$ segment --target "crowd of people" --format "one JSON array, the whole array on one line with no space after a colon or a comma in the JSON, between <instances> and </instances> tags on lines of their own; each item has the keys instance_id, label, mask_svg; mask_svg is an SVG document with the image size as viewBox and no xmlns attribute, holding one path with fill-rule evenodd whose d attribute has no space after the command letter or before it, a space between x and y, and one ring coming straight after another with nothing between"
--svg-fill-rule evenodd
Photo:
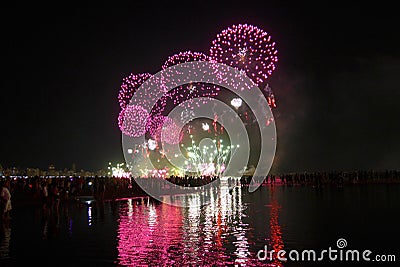
<instances>
[{"instance_id":1,"label":"crowd of people","mask_svg":"<svg viewBox=\"0 0 400 267\"><path fill-rule=\"evenodd\" d=\"M11 218L10 216L10 212L12 208L11 201L10 184L10 180L5 180L0 182L0 220L6 220Z\"/></svg>"},{"instance_id":2,"label":"crowd of people","mask_svg":"<svg viewBox=\"0 0 400 267\"><path fill-rule=\"evenodd\" d=\"M371 171L358 171L344 172L340 171L324 172L314 172L292 173L288 173L279 175L269 174L264 180L263 184L281 184L290 186L293 185L309 185L319 187L325 184L332 184L341 186L345 184L353 184L376 183L400 183L400 171L396 170L376 171L369 170ZM241 179L241 185L248 185L253 177L251 176L243 176Z\"/></svg>"},{"instance_id":3,"label":"crowd of people","mask_svg":"<svg viewBox=\"0 0 400 267\"><path fill-rule=\"evenodd\" d=\"M106 177L41 177L36 176L32 177L0 177L0 190L1 194L0 201L0 219L8 219L10 210L12 209L11 203L24 204L35 204L42 205L44 209L49 208L54 209L58 209L59 203L66 201L73 200L80 196L90 196L97 199L107 199L132 196L141 192L139 187L132 187L131 179L126 178Z\"/></svg>"},{"instance_id":4,"label":"crowd of people","mask_svg":"<svg viewBox=\"0 0 400 267\"><path fill-rule=\"evenodd\" d=\"M154 186L158 186L159 177L154 179L134 177L128 178L104 177L40 177L37 176L33 177L4 177L0 178L0 219L7 220L10 216L10 212L12 208L12 200L11 196L16 196L13 200L25 201L31 203L40 203L44 208L49 207L57 209L60 201L66 201L82 196L90 196L96 199L102 200L145 195L145 193L137 183L136 179L145 179L151 182ZM400 171L392 170L378 172L372 171L334 172L292 173L277 175L269 174L262 184L267 185L281 184L286 186L297 185L307 185L319 187L326 184L330 184L342 186L346 184L375 183L380 183L384 182L393 183L400 183ZM172 183L185 187L202 186L218 179L217 176L171 176L165 179ZM248 186L253 176L243 176L238 180L238 185L244 186Z\"/></svg>"},{"instance_id":5,"label":"crowd of people","mask_svg":"<svg viewBox=\"0 0 400 267\"><path fill-rule=\"evenodd\" d=\"M165 179L172 183L178 185L186 187L191 187L202 186L210 183L218 179L220 177L216 176L192 176L187 175L183 176L171 176Z\"/></svg>"}]
</instances>

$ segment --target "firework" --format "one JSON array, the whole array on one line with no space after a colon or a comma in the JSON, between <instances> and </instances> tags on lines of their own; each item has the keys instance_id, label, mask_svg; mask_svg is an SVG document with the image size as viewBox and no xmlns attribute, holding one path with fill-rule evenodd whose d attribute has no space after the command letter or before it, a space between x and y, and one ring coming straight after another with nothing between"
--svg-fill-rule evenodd
<instances>
[{"instance_id":1,"label":"firework","mask_svg":"<svg viewBox=\"0 0 400 267\"><path fill-rule=\"evenodd\" d=\"M154 150L157 148L157 141L152 139L150 139L147 141L147 145L149 149L153 151Z\"/></svg>"},{"instance_id":2,"label":"firework","mask_svg":"<svg viewBox=\"0 0 400 267\"><path fill-rule=\"evenodd\" d=\"M142 106L134 105L127 105L120 113L118 119L118 124L121 131L126 135L132 137L138 137L144 135L146 131L146 123L150 114Z\"/></svg>"},{"instance_id":3,"label":"firework","mask_svg":"<svg viewBox=\"0 0 400 267\"><path fill-rule=\"evenodd\" d=\"M243 102L241 98L233 98L231 101L231 105L237 109L241 106L242 106L242 102Z\"/></svg>"},{"instance_id":4,"label":"firework","mask_svg":"<svg viewBox=\"0 0 400 267\"><path fill-rule=\"evenodd\" d=\"M255 26L244 24L239 24L228 28L219 33L213 42L210 51L210 56L212 60L226 64L243 71L260 87L272 73L275 69L275 64L278 60L277 51L275 48L275 42L271 41L271 36L266 32Z\"/></svg>"},{"instance_id":5,"label":"firework","mask_svg":"<svg viewBox=\"0 0 400 267\"><path fill-rule=\"evenodd\" d=\"M187 122L195 118L195 114L193 110L190 110L186 109L181 112L181 121L183 122Z\"/></svg>"},{"instance_id":6,"label":"firework","mask_svg":"<svg viewBox=\"0 0 400 267\"><path fill-rule=\"evenodd\" d=\"M165 116L156 116L149 118L146 125L146 129L153 138L159 137L161 130L166 118Z\"/></svg>"},{"instance_id":7,"label":"firework","mask_svg":"<svg viewBox=\"0 0 400 267\"><path fill-rule=\"evenodd\" d=\"M202 123L202 127L203 131L209 131L210 127L208 123Z\"/></svg>"},{"instance_id":8,"label":"firework","mask_svg":"<svg viewBox=\"0 0 400 267\"><path fill-rule=\"evenodd\" d=\"M175 88L164 94L162 98L158 100L155 106L151 112L156 116L162 114L168 114L170 110L166 109L167 106L173 107L185 102L188 102L186 106L187 109L193 109L200 106L198 102L194 102L191 100L200 97L213 97L217 96L220 89L219 87L212 84L198 83L190 83L188 84L182 85ZM202 53L198 52L184 51L186 52L180 52L174 55L169 57L162 67L164 70L172 66L183 63L194 61L212 61L208 56ZM168 80L168 76L164 78Z\"/></svg>"},{"instance_id":9,"label":"firework","mask_svg":"<svg viewBox=\"0 0 400 267\"><path fill-rule=\"evenodd\" d=\"M202 144L196 145L192 135L190 135L191 142L191 146L186 147L184 144L181 144L182 149L186 151L187 155L187 160L185 161L186 169L190 170L200 175L220 175L224 172L226 165L229 160L230 155L232 151L233 151L240 146L228 145L224 146L222 139L215 139L211 141L215 144Z\"/></svg>"},{"instance_id":10,"label":"firework","mask_svg":"<svg viewBox=\"0 0 400 267\"><path fill-rule=\"evenodd\" d=\"M264 91L266 95L267 101L269 105L269 106L274 107L276 107L276 104L274 95L272 89L268 83L267 83L263 90L264 90Z\"/></svg>"},{"instance_id":11,"label":"firework","mask_svg":"<svg viewBox=\"0 0 400 267\"><path fill-rule=\"evenodd\" d=\"M166 69L171 66L183 63L194 61L211 61L210 57L200 52L184 51L186 52L180 52L169 57L162 67L162 69Z\"/></svg>"},{"instance_id":12,"label":"firework","mask_svg":"<svg viewBox=\"0 0 400 267\"><path fill-rule=\"evenodd\" d=\"M182 133L180 128L171 118L167 117L163 125L162 134L162 140L170 144L178 144L182 139Z\"/></svg>"},{"instance_id":13,"label":"firework","mask_svg":"<svg viewBox=\"0 0 400 267\"><path fill-rule=\"evenodd\" d=\"M267 91L261 92L247 76L251 77L245 69L233 68L227 64L217 64L208 60L204 54L191 57L189 52L178 54L169 58L163 67L164 71L156 74L143 82L133 93L130 102L120 114L119 123L123 136L124 144L129 145L130 150L124 150L125 160L133 162L128 165L134 167L132 172L142 169L160 169L176 167L183 172L200 174L204 175L229 173L236 174L245 166L246 156L237 156L238 147L246 133L245 127L248 123L255 122L250 120L251 113L249 103L259 103L262 108L256 110L254 116L264 126L259 130L266 129L271 121L263 122L268 114L270 102L265 101L264 95ZM229 129L233 130L229 139L235 146L216 145L208 147L194 144L186 149L187 154L182 155L183 149L181 145L186 139L182 135L187 133L199 137L208 135L218 140ZM211 122L192 127L196 123L186 119L201 118L209 118ZM242 57L244 63L246 58L255 56L242 49L237 56ZM145 152L135 153L136 149L132 145L143 145ZM243 125L240 129L234 128L238 124ZM232 125L225 130L224 125ZM173 64L186 63L179 66ZM223 105L218 103L229 101ZM127 138L127 136L143 138ZM235 164L231 164L231 156ZM220 93L225 95L218 98Z\"/></svg>"},{"instance_id":14,"label":"firework","mask_svg":"<svg viewBox=\"0 0 400 267\"><path fill-rule=\"evenodd\" d=\"M176 144L180 142L182 138L181 130L171 118L164 116L155 116L148 120L146 125L146 129L155 140L158 141L162 140L161 137L163 133L163 140L168 143L171 144Z\"/></svg>"},{"instance_id":15,"label":"firework","mask_svg":"<svg viewBox=\"0 0 400 267\"><path fill-rule=\"evenodd\" d=\"M128 105L131 99L136 91L143 83L144 82L152 76L148 73L136 74L131 73L128 77L123 78L120 91L119 90L118 98L120 106L123 109Z\"/></svg>"}]
</instances>

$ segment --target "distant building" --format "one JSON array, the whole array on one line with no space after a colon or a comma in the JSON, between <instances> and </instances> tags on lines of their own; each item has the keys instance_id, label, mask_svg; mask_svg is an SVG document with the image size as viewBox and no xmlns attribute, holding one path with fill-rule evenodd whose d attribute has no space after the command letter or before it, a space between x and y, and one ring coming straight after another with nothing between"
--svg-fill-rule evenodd
<instances>
[{"instance_id":1,"label":"distant building","mask_svg":"<svg viewBox=\"0 0 400 267\"><path fill-rule=\"evenodd\" d=\"M89 171L86 171L82 169L80 171L75 174L78 176L86 176L84 177L90 176L94 176L94 173Z\"/></svg>"},{"instance_id":2,"label":"distant building","mask_svg":"<svg viewBox=\"0 0 400 267\"><path fill-rule=\"evenodd\" d=\"M95 174L99 176L108 176L108 172L106 170L100 169L102 170L98 170Z\"/></svg>"},{"instance_id":3,"label":"distant building","mask_svg":"<svg viewBox=\"0 0 400 267\"><path fill-rule=\"evenodd\" d=\"M58 176L59 174L59 172L55 170L55 167L52 163L50 166L49 164L47 175L50 176Z\"/></svg>"}]
</instances>

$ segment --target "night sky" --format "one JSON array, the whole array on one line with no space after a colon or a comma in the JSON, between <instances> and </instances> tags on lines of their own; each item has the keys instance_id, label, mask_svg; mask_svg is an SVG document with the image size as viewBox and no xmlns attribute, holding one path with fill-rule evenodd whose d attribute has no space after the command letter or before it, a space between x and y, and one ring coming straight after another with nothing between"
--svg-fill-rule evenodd
<instances>
[{"instance_id":1,"label":"night sky","mask_svg":"<svg viewBox=\"0 0 400 267\"><path fill-rule=\"evenodd\" d=\"M280 4L267 1L256 3L249 1L222 3L206 2L195 4L190 2L157 4L146 0L140 5L131 4L114 7L103 5L81 7L55 6L49 12L47 6L8 7L0 10L2 51L0 164L4 167L38 167L44 169L51 163L58 169L69 168L75 162L78 169L95 170L105 167L108 161L123 162L120 132L116 124L119 108L117 97L122 78L130 73L157 72L168 56L181 51L189 50L208 53L211 42L218 32L233 24L246 23L254 24L267 31L277 43L279 61L270 81L278 106L274 111L278 137L277 153L273 168L279 172L294 171L374 169L400 169L400 124L400 89L397 79L400 72L400 41L397 8L378 2L353 6L335 1L329 4L323 1L320 6L308 5L300 1L295 4Z\"/></svg>"}]
</instances>

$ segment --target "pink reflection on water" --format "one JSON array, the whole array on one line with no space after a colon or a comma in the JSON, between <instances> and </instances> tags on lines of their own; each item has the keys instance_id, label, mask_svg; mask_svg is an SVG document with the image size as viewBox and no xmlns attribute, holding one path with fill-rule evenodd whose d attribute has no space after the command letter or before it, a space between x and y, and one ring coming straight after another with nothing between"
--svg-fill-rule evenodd
<instances>
[{"instance_id":1,"label":"pink reflection on water","mask_svg":"<svg viewBox=\"0 0 400 267\"><path fill-rule=\"evenodd\" d=\"M200 199L189 199L193 205L188 208L181 208L159 203L146 198L138 200L129 200L121 205L118 234L118 255L119 265L128 266L251 266L283 266L276 260L263 262L258 260L254 246L254 241L268 232L258 233L248 223L247 215L243 212L247 209L247 203L243 203L242 189L235 189L226 195L223 191L230 189L221 187L221 197L212 200L211 204L201 207L197 205ZM277 251L283 248L282 234L278 221L279 205L276 198L271 198L271 209L264 212L270 213L270 220L266 217L260 217L270 228L271 236L269 246Z\"/></svg>"},{"instance_id":2,"label":"pink reflection on water","mask_svg":"<svg viewBox=\"0 0 400 267\"><path fill-rule=\"evenodd\" d=\"M120 213L118 236L118 250L119 254L118 258L121 265L134 266L141 266L150 264L161 265L176 265L175 259L179 259L178 255L180 254L182 239L182 234L181 230L182 224L182 212L180 208L168 205L157 205L150 203L148 199L135 200L129 199L126 206L121 208Z\"/></svg>"},{"instance_id":3,"label":"pink reflection on water","mask_svg":"<svg viewBox=\"0 0 400 267\"><path fill-rule=\"evenodd\" d=\"M283 243L281 227L280 227L278 219L279 217L279 211L281 207L278 202L274 189L272 189L271 192L270 218L270 229L271 233L270 246L275 252L273 255L271 266L279 266L279 267L283 266L283 263L277 257L277 252L284 249L284 243ZM285 258L289 255L284 255Z\"/></svg>"}]
</instances>

